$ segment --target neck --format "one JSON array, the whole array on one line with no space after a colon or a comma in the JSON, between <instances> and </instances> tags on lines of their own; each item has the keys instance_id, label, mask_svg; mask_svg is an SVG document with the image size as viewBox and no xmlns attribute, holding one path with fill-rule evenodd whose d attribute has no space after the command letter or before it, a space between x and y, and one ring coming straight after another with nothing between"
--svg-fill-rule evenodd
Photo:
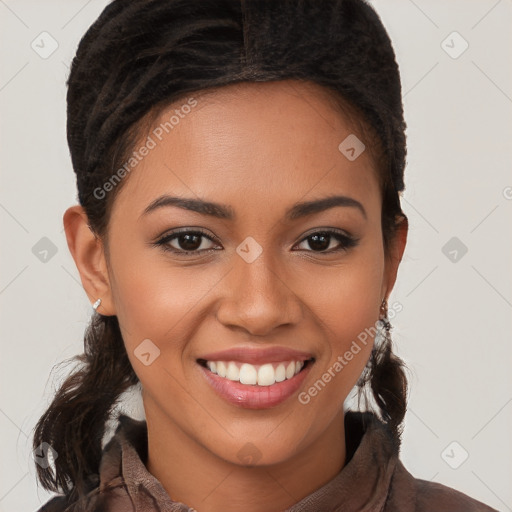
<instances>
[{"instance_id":1,"label":"neck","mask_svg":"<svg viewBox=\"0 0 512 512\"><path fill-rule=\"evenodd\" d=\"M346 454L343 409L337 416L318 440L282 463L263 466L246 467L220 458L188 436L166 416L150 408L151 415L146 414L148 430L148 453L147 470L157 478L173 501L182 502L200 512L233 512L243 510L247 512L259 512L263 510L273 512L285 510L324 485L338 474L345 464Z\"/></svg>"}]
</instances>

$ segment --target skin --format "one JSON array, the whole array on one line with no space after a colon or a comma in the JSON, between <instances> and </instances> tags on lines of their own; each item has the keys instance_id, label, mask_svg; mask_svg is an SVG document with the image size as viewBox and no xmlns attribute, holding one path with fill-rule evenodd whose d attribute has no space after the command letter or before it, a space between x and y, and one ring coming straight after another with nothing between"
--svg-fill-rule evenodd
<instances>
[{"instance_id":1,"label":"skin","mask_svg":"<svg viewBox=\"0 0 512 512\"><path fill-rule=\"evenodd\" d=\"M199 103L130 173L115 200L108 229L108 247L88 229L86 212L79 206L69 207L64 216L67 241L91 303L101 296L100 314L118 316L129 359L142 384L148 431L148 470L159 480L173 500L183 502L201 512L282 511L331 480L345 465L344 402L370 357L371 341L305 406L298 401L297 394L274 408L259 410L243 409L225 402L208 385L196 360L202 354L236 346L253 347L276 345L312 352L316 360L299 392L309 389L334 363L365 328L376 325L381 301L391 293L406 243L408 222L402 221L388 255L384 253L381 226L381 198L374 163L368 150L351 162L338 149L339 143L355 130L317 85L283 81L231 86L193 96ZM156 198L165 193L229 204L237 216L235 220L218 219L175 207L163 207L141 218L142 211ZM200 227L220 242L200 238L202 254L182 257L150 244L173 229ZM284 220L285 211L297 202L323 198L335 194L346 195L362 203L367 218L355 207L339 206L291 221ZM359 239L355 247L328 253L341 245L335 237L326 240L324 252L313 249L305 236L326 228L340 229ZM160 356L145 367L133 352L147 337L160 349ZM250 235L263 248L260 257L248 264L235 250ZM257 451L252 465L243 465L238 452L250 441ZM156 126L180 106L175 105L164 111ZM179 238L168 244L180 251Z\"/></svg>"}]
</instances>

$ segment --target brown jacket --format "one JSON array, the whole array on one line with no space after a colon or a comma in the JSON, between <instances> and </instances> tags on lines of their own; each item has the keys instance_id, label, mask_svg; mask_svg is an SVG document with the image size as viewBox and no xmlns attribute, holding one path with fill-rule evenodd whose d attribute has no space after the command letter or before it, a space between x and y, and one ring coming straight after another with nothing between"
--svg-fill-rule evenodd
<instances>
[{"instance_id":1,"label":"brown jacket","mask_svg":"<svg viewBox=\"0 0 512 512\"><path fill-rule=\"evenodd\" d=\"M456 490L437 483L414 478L405 468L398 457L399 450L387 427L372 413L346 412L345 419L347 446L347 462L341 471L329 482L283 512L442 512L498 512L484 504ZM172 501L158 480L144 467L147 456L147 429L145 421L137 421L122 415L116 433L104 448L99 473L99 483L87 494L85 510L92 512L197 512L185 504ZM74 512L77 508L67 503L66 496L57 496L48 501L38 512Z\"/></svg>"}]
</instances>

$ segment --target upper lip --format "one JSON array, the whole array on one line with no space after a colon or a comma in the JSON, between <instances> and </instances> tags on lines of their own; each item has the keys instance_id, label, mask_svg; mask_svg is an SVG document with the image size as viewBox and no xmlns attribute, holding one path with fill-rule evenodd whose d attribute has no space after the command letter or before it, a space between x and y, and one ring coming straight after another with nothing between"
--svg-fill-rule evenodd
<instances>
[{"instance_id":1,"label":"upper lip","mask_svg":"<svg viewBox=\"0 0 512 512\"><path fill-rule=\"evenodd\" d=\"M199 360L212 361L237 361L242 363L257 364L261 364L286 361L305 361L313 358L313 354L285 347L274 346L272 347L259 348L249 347L236 347L220 351L205 354L198 358Z\"/></svg>"}]
</instances>

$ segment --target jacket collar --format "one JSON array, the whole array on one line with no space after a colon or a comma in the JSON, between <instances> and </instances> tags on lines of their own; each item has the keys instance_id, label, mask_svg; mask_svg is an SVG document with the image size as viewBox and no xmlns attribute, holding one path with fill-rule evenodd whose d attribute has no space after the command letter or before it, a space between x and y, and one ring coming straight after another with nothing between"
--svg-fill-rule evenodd
<instances>
[{"instance_id":1,"label":"jacket collar","mask_svg":"<svg viewBox=\"0 0 512 512\"><path fill-rule=\"evenodd\" d=\"M348 411L345 415L346 463L342 470L329 482L291 507L284 512L311 512L321 510L333 510L338 506L346 510L382 510L388 494L392 475L398 460L399 450L399 442L392 435L388 428L373 413ZM119 418L119 425L114 435L104 448L100 468L100 493L118 485L122 486L130 496L131 500L135 503L143 490L142 494L151 496L158 506L154 511L171 512L191 512L195 511L184 504L172 501L159 481L146 469L147 455L147 425L144 420L139 421L122 414Z\"/></svg>"}]
</instances>

